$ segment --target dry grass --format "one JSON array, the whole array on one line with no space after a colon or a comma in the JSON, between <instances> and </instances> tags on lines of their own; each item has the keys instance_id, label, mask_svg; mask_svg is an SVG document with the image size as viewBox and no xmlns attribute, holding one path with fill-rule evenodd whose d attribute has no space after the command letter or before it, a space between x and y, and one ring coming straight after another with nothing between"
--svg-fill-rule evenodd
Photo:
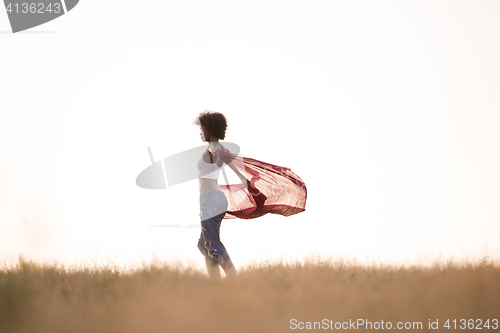
<instances>
[{"instance_id":1,"label":"dry grass","mask_svg":"<svg viewBox=\"0 0 500 333\"><path fill-rule=\"evenodd\" d=\"M432 267L364 267L345 260L313 261L304 264L267 264L241 269L236 277L213 281L204 274L191 269L154 265L125 273L116 272L111 269L66 269L56 266L41 265L21 259L17 266L0 271L0 332L263 332L284 332L293 331L290 327L291 318L303 322L312 322L327 319L339 322L360 319L365 319L374 322L422 321L425 332L429 321L439 319L440 332L446 319L500 319L500 267L486 261L466 264L436 264Z\"/></svg>"}]
</instances>

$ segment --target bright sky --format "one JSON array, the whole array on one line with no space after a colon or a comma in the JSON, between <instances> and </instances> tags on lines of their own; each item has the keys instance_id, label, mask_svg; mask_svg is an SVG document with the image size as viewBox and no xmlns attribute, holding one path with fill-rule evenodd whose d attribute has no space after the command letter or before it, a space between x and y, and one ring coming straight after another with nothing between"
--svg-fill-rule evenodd
<instances>
[{"instance_id":1,"label":"bright sky","mask_svg":"<svg viewBox=\"0 0 500 333\"><path fill-rule=\"evenodd\" d=\"M243 155L290 168L304 180L308 189L307 211L290 217L270 215L252 220L224 220L220 236L237 268L249 263L270 260L300 260L312 253L329 256L343 255L369 262L419 263L432 258L500 256L500 94L500 2L494 1L165 1L146 4L128 0L85 0L63 17L21 33L12 35L6 12L0 9L0 263L10 263L19 253L34 259L86 264L110 261L127 266L156 256L162 260L178 260L203 269L202 255L196 247L200 229L188 226L199 224L198 184L196 180L164 190L145 190L135 185L136 176L151 163L147 147L151 147L155 160L201 145L198 128L191 124L198 113L207 109L225 113L229 125L225 140L239 144ZM160 224L184 226L177 228L153 228Z\"/></svg>"}]
</instances>

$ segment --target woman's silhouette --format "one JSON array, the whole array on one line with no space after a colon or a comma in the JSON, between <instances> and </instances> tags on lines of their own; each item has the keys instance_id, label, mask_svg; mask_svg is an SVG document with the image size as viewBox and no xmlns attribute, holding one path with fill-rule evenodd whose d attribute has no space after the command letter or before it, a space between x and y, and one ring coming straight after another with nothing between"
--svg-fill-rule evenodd
<instances>
[{"instance_id":1,"label":"woman's silhouette","mask_svg":"<svg viewBox=\"0 0 500 333\"><path fill-rule=\"evenodd\" d=\"M198 162L199 177L200 205L201 233L198 244L198 248L204 256L209 276L212 277L220 278L220 271L219 266L223 268L226 276L236 274L236 270L226 249L220 239L220 227L222 220L226 214L228 206L228 201L224 193L218 185L218 178L223 163L222 159L217 155L220 150L225 150L223 146L219 143L219 139L224 140L227 126L227 121L223 114L216 112L206 111L199 114L194 123L200 126L200 134L202 141L209 143L207 149L203 154Z\"/></svg>"},{"instance_id":2,"label":"woman's silhouette","mask_svg":"<svg viewBox=\"0 0 500 333\"><path fill-rule=\"evenodd\" d=\"M307 197L307 191L304 181L288 168L233 154L223 147L219 140L224 140L227 127L227 121L223 114L206 110L198 115L194 123L200 126L200 136L203 142L208 142L208 148L202 155L198 162L198 176L199 180L201 232L198 247L204 256L209 276L214 277L220 277L220 271L219 266L224 269L226 276L235 274L236 270L219 236L220 226L223 219L232 218L253 219L269 213L290 216L304 211ZM227 164L241 180L241 184L224 185L218 186L218 179L223 163Z\"/></svg>"}]
</instances>

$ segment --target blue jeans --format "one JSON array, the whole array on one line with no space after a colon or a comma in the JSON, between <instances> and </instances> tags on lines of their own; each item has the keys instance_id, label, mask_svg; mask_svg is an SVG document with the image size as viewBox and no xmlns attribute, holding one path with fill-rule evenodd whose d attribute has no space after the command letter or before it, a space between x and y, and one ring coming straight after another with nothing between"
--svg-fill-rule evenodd
<instances>
[{"instance_id":1,"label":"blue jeans","mask_svg":"<svg viewBox=\"0 0 500 333\"><path fill-rule=\"evenodd\" d=\"M214 277L220 277L220 272L219 265L224 269L226 276L235 274L236 270L225 248L220 239L220 227L222 220L227 212L228 204L227 198L223 192L216 190L200 194L200 206L201 234L198 243L198 247L200 251L205 257L205 261L209 276Z\"/></svg>"}]
</instances>

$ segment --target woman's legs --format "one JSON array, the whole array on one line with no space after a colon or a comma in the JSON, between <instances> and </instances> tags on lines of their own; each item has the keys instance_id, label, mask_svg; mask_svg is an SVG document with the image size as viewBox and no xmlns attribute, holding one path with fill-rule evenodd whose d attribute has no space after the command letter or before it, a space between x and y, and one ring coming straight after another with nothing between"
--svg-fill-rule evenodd
<instances>
[{"instance_id":1,"label":"woman's legs","mask_svg":"<svg viewBox=\"0 0 500 333\"><path fill-rule=\"evenodd\" d=\"M226 275L230 275L236 273L236 270L226 249L220 239L220 225L225 213L219 215L202 221L202 229L198 246L200 250L205 256L207 264L207 268L210 274L210 269L216 265L220 265L223 269Z\"/></svg>"},{"instance_id":2,"label":"woman's legs","mask_svg":"<svg viewBox=\"0 0 500 333\"><path fill-rule=\"evenodd\" d=\"M205 256L205 260L206 266L208 273L209 276L215 278L219 279L221 278L221 274L220 270L219 265L216 260L215 260L209 256Z\"/></svg>"},{"instance_id":3,"label":"woman's legs","mask_svg":"<svg viewBox=\"0 0 500 333\"><path fill-rule=\"evenodd\" d=\"M215 277L220 276L219 264L224 270L226 276L235 274L236 270L225 248L220 239L220 226L227 210L227 200L223 192L215 191L200 194L201 224L201 231L200 238L198 242L198 247L200 251L205 257L206 264L209 276Z\"/></svg>"},{"instance_id":4,"label":"woman's legs","mask_svg":"<svg viewBox=\"0 0 500 333\"><path fill-rule=\"evenodd\" d=\"M219 263L213 258L208 254L208 251L204 244L205 243L203 235L203 229L201 235L200 233L200 238L198 242L198 247L200 251L204 256L205 258L205 262L208 274L210 277L219 278L221 277L220 269L219 267Z\"/></svg>"}]
</instances>

